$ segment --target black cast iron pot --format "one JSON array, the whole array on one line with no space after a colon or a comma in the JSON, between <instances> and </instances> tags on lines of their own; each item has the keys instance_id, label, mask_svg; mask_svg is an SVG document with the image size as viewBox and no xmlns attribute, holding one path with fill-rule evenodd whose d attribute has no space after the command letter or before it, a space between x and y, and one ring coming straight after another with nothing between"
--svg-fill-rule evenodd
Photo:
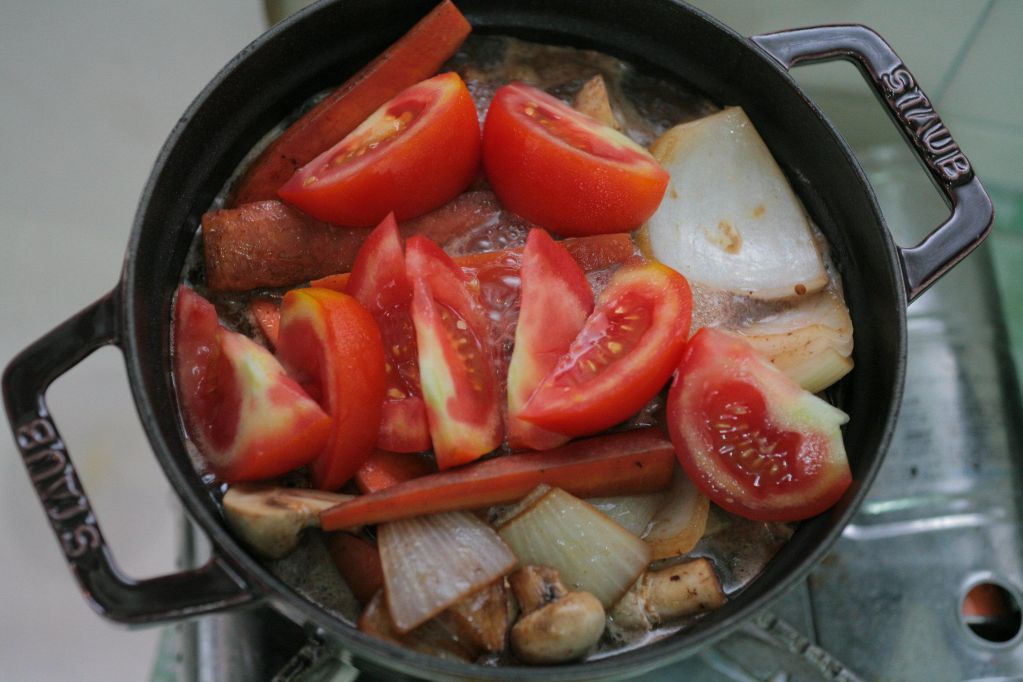
<instances>
[{"instance_id":1,"label":"black cast iron pot","mask_svg":"<svg viewBox=\"0 0 1023 682\"><path fill-rule=\"evenodd\" d=\"M855 370L838 386L837 402L851 417L844 437L855 481L838 506L802 524L758 579L724 606L684 632L635 651L590 663L552 668L486 668L425 657L372 638L330 615L267 572L227 530L214 496L194 470L186 452L171 376L170 338L171 300L199 219L247 151L270 129L312 94L342 81L426 14L435 0L342 0L320 4L271 29L233 59L193 102L165 143L140 201L120 281L113 291L30 346L8 365L2 382L6 407L24 462L74 574L95 610L125 624L156 623L267 600L298 622L308 624L351 653L358 666L419 676L543 680L621 678L672 663L725 634L796 582L822 557L854 513L879 467L892 432L904 380L907 304L980 243L994 219L991 203L964 156L899 58L877 34L861 26L823 26L745 38L676 0L629 0L628 4L606 0L461 0L458 4L478 32L510 34L531 40L597 49L689 84L718 103L740 105L746 110L832 246L855 326ZM214 557L202 568L136 583L118 571L44 400L48 384L93 351L109 343L122 348L137 409L155 453L189 513L211 538ZM902 248L893 244L866 178L844 141L786 73L799 61L849 59L860 69L952 208L951 217L916 247Z\"/></svg>"}]
</instances>

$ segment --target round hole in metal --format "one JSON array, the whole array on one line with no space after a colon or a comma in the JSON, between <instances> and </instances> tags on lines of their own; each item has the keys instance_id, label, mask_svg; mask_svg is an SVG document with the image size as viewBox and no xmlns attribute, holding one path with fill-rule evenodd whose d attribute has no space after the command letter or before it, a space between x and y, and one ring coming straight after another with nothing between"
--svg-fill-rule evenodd
<instances>
[{"instance_id":1,"label":"round hole in metal","mask_svg":"<svg viewBox=\"0 0 1023 682\"><path fill-rule=\"evenodd\" d=\"M965 626L977 637L989 644L1003 644L1009 642L1018 636L1023 628L1023 618L1019 596L1016 591L989 577L973 584L966 591L960 604L960 617Z\"/></svg>"}]
</instances>

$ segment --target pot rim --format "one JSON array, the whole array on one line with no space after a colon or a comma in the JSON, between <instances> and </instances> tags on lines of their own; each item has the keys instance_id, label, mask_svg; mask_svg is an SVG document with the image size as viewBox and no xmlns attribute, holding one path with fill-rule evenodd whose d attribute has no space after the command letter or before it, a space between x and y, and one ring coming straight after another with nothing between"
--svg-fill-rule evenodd
<instances>
[{"instance_id":1,"label":"pot rim","mask_svg":"<svg viewBox=\"0 0 1023 682\"><path fill-rule=\"evenodd\" d=\"M513 667L491 668L470 663L456 663L418 653L369 636L334 617L264 568L228 531L221 516L213 512L194 485L195 470L186 471L181 462L169 454L183 445L167 441L156 424L156 409L144 390L142 356L135 331L142 315L131 283L139 276L137 256L142 240L142 224L146 209L160 186L160 178L170 155L200 107L230 79L233 73L268 42L280 40L339 0L329 0L304 9L266 31L235 56L197 95L164 143L142 193L128 245L120 282L119 325L131 391L146 433L163 470L189 513L208 535L216 553L237 569L258 593L294 620L316 624L319 633L335 637L357 657L379 662L404 674L512 680L531 675L550 680L617 678L626 672L635 675L674 663L721 638L801 581L836 541L864 499L883 459L891 438L905 379L906 327L905 306L898 308L896 333L898 348L893 394L878 452L831 522L835 527L785 575L766 587L761 575L740 592L754 594L741 605L742 618L709 614L680 635L673 635L643 647L580 664L555 667ZM845 140L783 67L757 45L704 12L676 0L660 0L680 8L736 44L738 50L764 63L790 86L825 127L859 182L858 190L877 219L886 246L885 265L894 273L901 273L897 250L865 174ZM893 277L900 300L907 300L902 275ZM485 33L505 32L495 25L484 25Z\"/></svg>"}]
</instances>

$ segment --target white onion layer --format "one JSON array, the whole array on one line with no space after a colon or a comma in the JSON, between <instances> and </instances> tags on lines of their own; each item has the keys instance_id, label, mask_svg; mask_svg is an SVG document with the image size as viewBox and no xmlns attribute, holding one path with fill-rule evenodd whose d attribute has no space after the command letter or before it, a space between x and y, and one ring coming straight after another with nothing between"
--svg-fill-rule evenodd
<instances>
[{"instance_id":1,"label":"white onion layer","mask_svg":"<svg viewBox=\"0 0 1023 682\"><path fill-rule=\"evenodd\" d=\"M666 502L653 517L643 538L651 547L653 560L679 556L693 549L703 535L706 527L709 510L709 499L698 490L679 465L676 467Z\"/></svg>"},{"instance_id":2,"label":"white onion layer","mask_svg":"<svg viewBox=\"0 0 1023 682\"><path fill-rule=\"evenodd\" d=\"M775 299L807 294L820 289L829 281L809 220L778 164L742 109L734 106L712 115L671 128L655 142L650 151L671 174L667 192L659 208L644 228L650 255L689 278L693 282L760 299Z\"/></svg>"},{"instance_id":3,"label":"white onion layer","mask_svg":"<svg viewBox=\"0 0 1023 682\"><path fill-rule=\"evenodd\" d=\"M517 555L520 563L548 566L557 569L564 584L570 588L591 592L607 609L622 596L650 562L651 550L647 544L589 504L557 488L552 488L530 507L510 520L498 531L500 536Z\"/></svg>"},{"instance_id":4,"label":"white onion layer","mask_svg":"<svg viewBox=\"0 0 1023 682\"><path fill-rule=\"evenodd\" d=\"M838 380L852 369L853 327L849 312L840 295L831 291L824 291L807 298L791 308L762 320L738 332L774 365L803 388L813 393L823 390Z\"/></svg>"},{"instance_id":5,"label":"white onion layer","mask_svg":"<svg viewBox=\"0 0 1023 682\"><path fill-rule=\"evenodd\" d=\"M590 498L586 501L630 532L637 536L642 536L657 511L664 506L668 498L668 491L661 492L596 498Z\"/></svg>"},{"instance_id":6,"label":"white onion layer","mask_svg":"<svg viewBox=\"0 0 1023 682\"><path fill-rule=\"evenodd\" d=\"M489 526L468 512L448 512L440 514L417 517L381 524L378 529L378 542L389 610L396 629L403 633L410 631L463 598L511 571L516 563L516 557Z\"/></svg>"}]
</instances>

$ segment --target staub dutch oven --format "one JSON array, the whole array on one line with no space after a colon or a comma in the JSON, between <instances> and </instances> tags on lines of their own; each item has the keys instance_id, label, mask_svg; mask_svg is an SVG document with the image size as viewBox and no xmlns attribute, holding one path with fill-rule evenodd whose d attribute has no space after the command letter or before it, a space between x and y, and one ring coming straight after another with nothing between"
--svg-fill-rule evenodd
<instances>
[{"instance_id":1,"label":"staub dutch oven","mask_svg":"<svg viewBox=\"0 0 1023 682\"><path fill-rule=\"evenodd\" d=\"M478 33L508 34L535 41L597 49L688 84L717 103L740 105L747 111L832 247L856 329L855 370L841 382L833 397L851 418L844 436L855 481L837 507L803 524L752 585L684 632L636 650L593 662L554 668L487 668L429 658L366 636L307 600L261 566L227 530L214 494L195 471L187 454L171 376L170 333L172 297L201 216L252 145L312 94L342 81L429 11L435 0L341 0L315 5L270 30L235 57L192 103L165 143L142 195L120 280L114 290L31 345L9 364L2 380L6 409L28 472L84 596L100 614L127 624L157 623L265 600L350 653L357 666L379 672L437 678L543 679L548 680L623 678L673 662L721 637L804 576L831 546L860 503L884 456L900 401L905 370L906 306L983 240L993 221L993 206L969 164L905 65L879 36L863 26L821 26L745 38L677 0L628 0L628 12L612 0L461 0L458 4ZM111 555L44 399L50 382L107 343L121 348L138 412L155 454L189 513L211 538L214 558L199 569L137 582L123 576ZM920 244L907 248L894 245L866 178L847 145L786 72L796 63L838 59L855 62L949 204L952 215Z\"/></svg>"}]
</instances>

